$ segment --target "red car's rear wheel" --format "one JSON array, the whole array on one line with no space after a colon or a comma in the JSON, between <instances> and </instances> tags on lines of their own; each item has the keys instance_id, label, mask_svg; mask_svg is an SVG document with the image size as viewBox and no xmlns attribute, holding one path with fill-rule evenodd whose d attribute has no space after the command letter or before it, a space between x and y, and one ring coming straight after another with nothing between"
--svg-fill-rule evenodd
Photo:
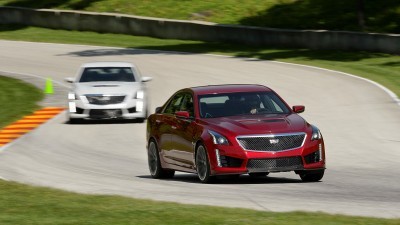
<instances>
[{"instance_id":1,"label":"red car's rear wheel","mask_svg":"<svg viewBox=\"0 0 400 225\"><path fill-rule=\"evenodd\" d=\"M169 170L163 169L160 162L160 158L157 146L154 140L151 140L149 144L148 151L148 162L150 173L153 178L172 178L174 175L175 171L173 170Z\"/></svg>"}]
</instances>

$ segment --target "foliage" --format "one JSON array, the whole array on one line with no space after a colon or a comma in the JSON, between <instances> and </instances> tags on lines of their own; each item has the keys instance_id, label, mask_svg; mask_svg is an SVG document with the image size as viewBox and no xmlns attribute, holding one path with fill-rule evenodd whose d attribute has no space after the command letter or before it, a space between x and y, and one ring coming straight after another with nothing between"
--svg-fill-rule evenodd
<instances>
[{"instance_id":1,"label":"foliage","mask_svg":"<svg viewBox=\"0 0 400 225\"><path fill-rule=\"evenodd\" d=\"M48 0L0 0L0 5L25 7L34 8L50 8L110 12L129 14L134 14L144 16L189 20L200 20L226 24L237 24L290 29L313 29L358 31L392 33L400 33L400 1L396 0L364 0L364 7L365 27L359 26L358 15L359 10L358 3L361 0L338 0L334 1L320 0L248 0L244 1L236 0L221 0L217 1L209 0L95 0L60 0L56 1Z\"/></svg>"}]
</instances>

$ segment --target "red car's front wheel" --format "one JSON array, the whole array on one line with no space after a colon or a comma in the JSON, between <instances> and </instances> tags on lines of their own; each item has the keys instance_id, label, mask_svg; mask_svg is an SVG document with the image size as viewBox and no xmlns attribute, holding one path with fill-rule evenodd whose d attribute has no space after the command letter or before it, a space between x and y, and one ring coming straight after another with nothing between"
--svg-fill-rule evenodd
<instances>
[{"instance_id":1,"label":"red car's front wheel","mask_svg":"<svg viewBox=\"0 0 400 225\"><path fill-rule=\"evenodd\" d=\"M206 183L210 183L215 180L215 176L211 176L211 172L210 165L207 154L207 152L204 146L200 144L197 148L196 153L196 166L197 174L201 182Z\"/></svg>"},{"instance_id":2,"label":"red car's front wheel","mask_svg":"<svg viewBox=\"0 0 400 225\"><path fill-rule=\"evenodd\" d=\"M324 174L324 170L317 170L313 171L304 171L299 173L300 178L305 182L315 182L319 181L323 178Z\"/></svg>"}]
</instances>

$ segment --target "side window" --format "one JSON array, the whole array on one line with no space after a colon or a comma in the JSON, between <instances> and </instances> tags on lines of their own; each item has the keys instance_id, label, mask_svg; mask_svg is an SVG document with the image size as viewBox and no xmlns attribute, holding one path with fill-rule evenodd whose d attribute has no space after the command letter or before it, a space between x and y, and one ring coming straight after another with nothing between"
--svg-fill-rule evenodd
<instances>
[{"instance_id":1,"label":"side window","mask_svg":"<svg viewBox=\"0 0 400 225\"><path fill-rule=\"evenodd\" d=\"M265 95L265 101L268 111L276 113L277 112L281 113L284 112L284 109L281 102L277 97L278 96L272 95Z\"/></svg>"},{"instance_id":2,"label":"side window","mask_svg":"<svg viewBox=\"0 0 400 225\"><path fill-rule=\"evenodd\" d=\"M166 108L165 107L164 113L170 114L174 114L175 112L180 110L180 106L184 97L184 95L183 93L179 93L175 95Z\"/></svg>"},{"instance_id":3,"label":"side window","mask_svg":"<svg viewBox=\"0 0 400 225\"><path fill-rule=\"evenodd\" d=\"M274 101L272 101L273 104L275 108L275 111L279 112L283 112L283 109Z\"/></svg>"},{"instance_id":4,"label":"side window","mask_svg":"<svg viewBox=\"0 0 400 225\"><path fill-rule=\"evenodd\" d=\"M191 94L187 93L186 92L183 103L181 106L180 111L188 111L190 116L193 117L194 115L194 109L193 98Z\"/></svg>"}]
</instances>

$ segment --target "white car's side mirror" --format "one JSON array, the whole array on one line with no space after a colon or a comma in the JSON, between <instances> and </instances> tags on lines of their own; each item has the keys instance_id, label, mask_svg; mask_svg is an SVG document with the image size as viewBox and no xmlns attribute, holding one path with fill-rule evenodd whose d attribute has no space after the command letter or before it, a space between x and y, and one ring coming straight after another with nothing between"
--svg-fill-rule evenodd
<instances>
[{"instance_id":1,"label":"white car's side mirror","mask_svg":"<svg viewBox=\"0 0 400 225\"><path fill-rule=\"evenodd\" d=\"M66 82L70 83L74 83L74 81L75 79L71 77L68 77L64 79Z\"/></svg>"},{"instance_id":2,"label":"white car's side mirror","mask_svg":"<svg viewBox=\"0 0 400 225\"><path fill-rule=\"evenodd\" d=\"M152 80L152 77L142 77L141 81L143 82L147 82Z\"/></svg>"}]
</instances>

